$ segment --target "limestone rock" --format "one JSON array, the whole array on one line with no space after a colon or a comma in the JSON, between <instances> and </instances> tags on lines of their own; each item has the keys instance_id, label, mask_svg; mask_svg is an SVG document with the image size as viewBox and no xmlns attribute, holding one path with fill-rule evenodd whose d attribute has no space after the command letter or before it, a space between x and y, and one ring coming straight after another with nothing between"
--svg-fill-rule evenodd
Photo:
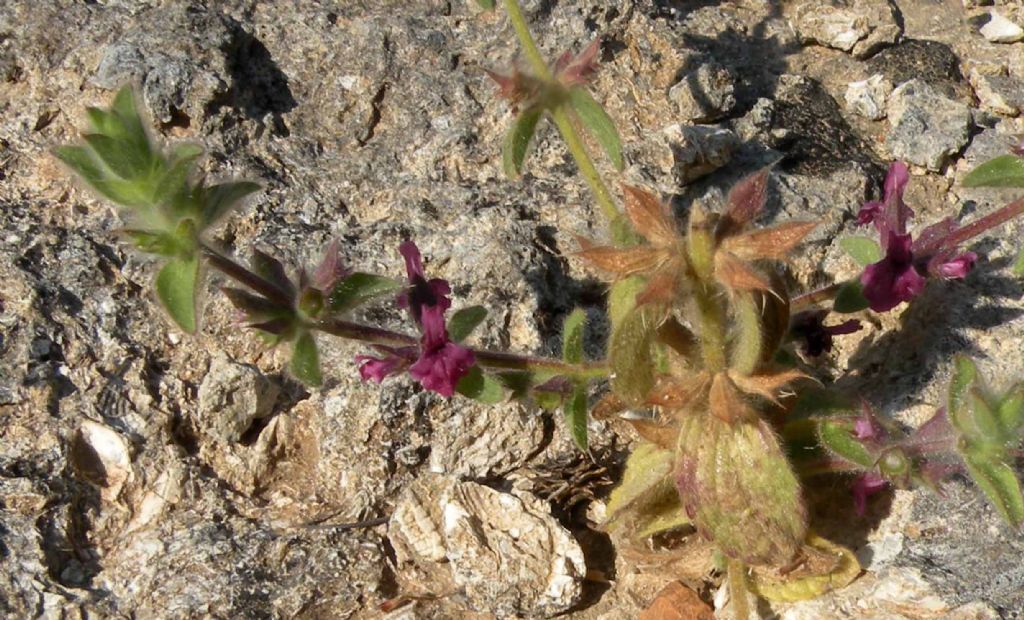
<instances>
[{"instance_id":1,"label":"limestone rock","mask_svg":"<svg viewBox=\"0 0 1024 620\"><path fill-rule=\"evenodd\" d=\"M827 2L807 2L796 7L796 27L803 40L848 52L859 58L866 58L888 45L895 43L902 32L891 6L886 0L855 0L851 3L833 1Z\"/></svg>"},{"instance_id":2,"label":"limestone rock","mask_svg":"<svg viewBox=\"0 0 1024 620\"><path fill-rule=\"evenodd\" d=\"M730 130L716 127L692 126L681 124L673 124L663 130L662 137L671 154L671 163L668 170L679 188L726 165L739 145L739 138Z\"/></svg>"},{"instance_id":3,"label":"limestone rock","mask_svg":"<svg viewBox=\"0 0 1024 620\"><path fill-rule=\"evenodd\" d=\"M871 120L880 120L886 116L886 102L893 89L893 85L881 74L875 74L866 80L849 83L845 95L846 104L848 110Z\"/></svg>"},{"instance_id":4,"label":"limestone rock","mask_svg":"<svg viewBox=\"0 0 1024 620\"><path fill-rule=\"evenodd\" d=\"M440 477L410 486L390 520L389 535L393 542L401 578L433 593L452 587L448 582L449 574L455 587L464 593L471 608L501 616L551 617L565 611L579 600L582 580L586 572L582 550L570 534L555 521L546 505L529 495L518 496L497 491L479 484Z\"/></svg>"},{"instance_id":5,"label":"limestone rock","mask_svg":"<svg viewBox=\"0 0 1024 620\"><path fill-rule=\"evenodd\" d=\"M1005 66L988 66L973 66L968 74L969 80L980 103L981 109L1006 116L1015 116L1019 114L1024 106L1024 80L1008 74Z\"/></svg>"},{"instance_id":6,"label":"limestone rock","mask_svg":"<svg viewBox=\"0 0 1024 620\"><path fill-rule=\"evenodd\" d=\"M901 85L895 89L889 99L887 113L891 128L886 138L886 145L891 157L939 172L967 143L972 122L970 110L963 104L943 96L925 82L915 79Z\"/></svg>"},{"instance_id":7,"label":"limestone rock","mask_svg":"<svg viewBox=\"0 0 1024 620\"><path fill-rule=\"evenodd\" d=\"M988 41L996 43L1013 43L1024 40L1024 28L1007 18L993 9L990 13L990 19L985 25L981 27L980 32Z\"/></svg>"},{"instance_id":8,"label":"limestone rock","mask_svg":"<svg viewBox=\"0 0 1024 620\"><path fill-rule=\"evenodd\" d=\"M669 97L676 105L682 120L693 123L699 123L713 121L729 113L736 105L734 80L729 70L715 62L708 62L683 76L669 91Z\"/></svg>"},{"instance_id":9,"label":"limestone rock","mask_svg":"<svg viewBox=\"0 0 1024 620\"><path fill-rule=\"evenodd\" d=\"M237 442L254 421L270 415L279 392L278 385L267 378L254 366L237 362L222 353L213 357L207 374L200 386L198 394L199 403L197 414L200 431L228 444Z\"/></svg>"}]
</instances>

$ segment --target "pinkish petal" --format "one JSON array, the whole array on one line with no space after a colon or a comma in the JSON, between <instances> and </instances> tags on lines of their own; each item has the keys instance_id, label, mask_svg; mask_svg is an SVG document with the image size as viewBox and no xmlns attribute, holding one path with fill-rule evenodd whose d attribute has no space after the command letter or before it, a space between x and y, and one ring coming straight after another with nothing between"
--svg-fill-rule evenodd
<instances>
[{"instance_id":1,"label":"pinkish petal","mask_svg":"<svg viewBox=\"0 0 1024 620\"><path fill-rule=\"evenodd\" d=\"M362 380L367 382L371 380L379 384L387 377L398 372L403 360L397 357L392 356L380 358L364 355L356 355L355 360L359 367L359 372Z\"/></svg>"},{"instance_id":2,"label":"pinkish petal","mask_svg":"<svg viewBox=\"0 0 1024 620\"><path fill-rule=\"evenodd\" d=\"M414 242L408 240L401 243L399 247L399 252L405 259L407 274L410 281L417 277L424 278L421 253Z\"/></svg>"},{"instance_id":3,"label":"pinkish petal","mask_svg":"<svg viewBox=\"0 0 1024 620\"><path fill-rule=\"evenodd\" d=\"M409 368L410 375L419 382L424 388L435 392L445 397L453 396L458 381L467 374L475 362L475 357L472 351L452 342L447 342L441 346L430 349L424 349L416 363Z\"/></svg>"},{"instance_id":4,"label":"pinkish petal","mask_svg":"<svg viewBox=\"0 0 1024 620\"><path fill-rule=\"evenodd\" d=\"M883 205L883 203L879 201L869 201L862 206L857 215L857 226L864 226L874 222L880 215Z\"/></svg>"},{"instance_id":5,"label":"pinkish petal","mask_svg":"<svg viewBox=\"0 0 1024 620\"><path fill-rule=\"evenodd\" d=\"M880 312L888 311L903 302L911 300L923 290L926 281L916 270L913 264L913 255L911 251L912 240L910 235L900 235L890 232L888 237L887 254L882 260L866 267L861 277L864 296L869 302L871 309Z\"/></svg>"},{"instance_id":6,"label":"pinkish petal","mask_svg":"<svg viewBox=\"0 0 1024 620\"><path fill-rule=\"evenodd\" d=\"M868 472L861 475L854 481L851 489L856 513L858 516L862 516L866 513L867 499L868 497L882 490L888 484L886 480L878 474L873 472Z\"/></svg>"},{"instance_id":7,"label":"pinkish petal","mask_svg":"<svg viewBox=\"0 0 1024 620\"><path fill-rule=\"evenodd\" d=\"M960 279L965 277L973 267L977 259L977 255L972 252L966 252L949 260L937 263L934 267L934 273L939 277L946 279ZM929 270L932 271L933 267L929 263Z\"/></svg>"},{"instance_id":8,"label":"pinkish petal","mask_svg":"<svg viewBox=\"0 0 1024 620\"><path fill-rule=\"evenodd\" d=\"M339 241L333 240L328 246L319 264L316 268L312 277L312 282L315 287L324 293L328 293L334 288L335 284L349 275L352 272L344 266L340 257Z\"/></svg>"}]
</instances>

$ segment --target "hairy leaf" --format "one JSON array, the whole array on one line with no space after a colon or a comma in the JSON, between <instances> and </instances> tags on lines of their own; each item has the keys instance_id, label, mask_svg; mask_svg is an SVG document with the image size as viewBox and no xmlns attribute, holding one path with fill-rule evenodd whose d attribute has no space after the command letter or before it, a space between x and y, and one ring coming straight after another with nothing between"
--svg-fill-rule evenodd
<instances>
[{"instance_id":1,"label":"hairy leaf","mask_svg":"<svg viewBox=\"0 0 1024 620\"><path fill-rule=\"evenodd\" d=\"M585 385L581 383L575 386L572 396L566 403L564 409L564 415L566 423L574 442L579 449L584 452L588 452L587 406L587 395Z\"/></svg>"},{"instance_id":2,"label":"hairy leaf","mask_svg":"<svg viewBox=\"0 0 1024 620\"><path fill-rule=\"evenodd\" d=\"M1006 521L1014 528L1019 528L1024 521L1024 498L1019 481L1013 468L1003 459L991 456L979 450L968 450L964 457L970 477L982 490L992 504Z\"/></svg>"},{"instance_id":3,"label":"hairy leaf","mask_svg":"<svg viewBox=\"0 0 1024 620\"><path fill-rule=\"evenodd\" d=\"M861 266L866 266L880 261L883 257L883 253L880 246L876 240L867 237L859 236L852 236L841 239L840 244L849 256Z\"/></svg>"},{"instance_id":4,"label":"hairy leaf","mask_svg":"<svg viewBox=\"0 0 1024 620\"><path fill-rule=\"evenodd\" d=\"M621 513L649 493L660 483L671 478L675 459L673 451L660 448L652 443L641 443L635 448L626 461L622 481L610 494L606 508L607 522L614 522Z\"/></svg>"},{"instance_id":5,"label":"hairy leaf","mask_svg":"<svg viewBox=\"0 0 1024 620\"><path fill-rule=\"evenodd\" d=\"M579 364L583 362L583 357L584 331L586 320L586 312L580 308L576 308L566 318L563 324L562 343L562 356L564 361L571 364Z\"/></svg>"},{"instance_id":6,"label":"hairy leaf","mask_svg":"<svg viewBox=\"0 0 1024 620\"><path fill-rule=\"evenodd\" d=\"M318 348L315 339L310 332L303 330L298 336L293 344L290 368L295 377L304 384L315 387L322 385L322 378Z\"/></svg>"},{"instance_id":7,"label":"hairy leaf","mask_svg":"<svg viewBox=\"0 0 1024 620\"><path fill-rule=\"evenodd\" d=\"M968 188L979 187L1024 187L1024 158L1011 155L1002 155L981 164L971 171L963 180L963 186Z\"/></svg>"},{"instance_id":8,"label":"hairy leaf","mask_svg":"<svg viewBox=\"0 0 1024 620\"><path fill-rule=\"evenodd\" d=\"M636 246L624 249L607 246L594 246L579 238L582 248L577 254L582 258L599 269L618 276L626 276L655 270L669 258L667 251L647 246Z\"/></svg>"},{"instance_id":9,"label":"hairy leaf","mask_svg":"<svg viewBox=\"0 0 1024 620\"><path fill-rule=\"evenodd\" d=\"M854 313L867 309L870 303L863 294L863 287L859 280L851 280L840 287L833 302L833 311L840 313Z\"/></svg>"},{"instance_id":10,"label":"hairy leaf","mask_svg":"<svg viewBox=\"0 0 1024 620\"><path fill-rule=\"evenodd\" d=\"M477 305L461 309L453 314L451 318L448 320L447 327L450 339L455 342L463 342L487 316L487 310L482 306Z\"/></svg>"},{"instance_id":11,"label":"hairy leaf","mask_svg":"<svg viewBox=\"0 0 1024 620\"><path fill-rule=\"evenodd\" d=\"M678 451L679 463L676 472L676 484L687 513L704 537L713 541L724 554L752 565L783 564L791 560L805 538L807 517L798 481L785 457L771 428L765 420L725 422L717 416L697 413L682 417Z\"/></svg>"},{"instance_id":12,"label":"hairy leaf","mask_svg":"<svg viewBox=\"0 0 1024 620\"><path fill-rule=\"evenodd\" d=\"M570 104L583 126L587 128L604 150L616 169L620 171L624 169L624 162L620 139L614 123L602 106L597 102L585 88L579 87L569 90L569 98Z\"/></svg>"},{"instance_id":13,"label":"hairy leaf","mask_svg":"<svg viewBox=\"0 0 1024 620\"><path fill-rule=\"evenodd\" d=\"M328 296L328 303L333 312L344 312L349 311L367 302L376 297L390 293L399 289L403 286L401 282L393 279L381 276L359 272L355 272L338 282Z\"/></svg>"},{"instance_id":14,"label":"hairy leaf","mask_svg":"<svg viewBox=\"0 0 1024 620\"><path fill-rule=\"evenodd\" d=\"M139 161L132 157L131 152L124 149L123 144L108 136L100 134L89 134L82 137L85 141L107 168L117 176L126 180L132 180L148 172L148 161Z\"/></svg>"},{"instance_id":15,"label":"hairy leaf","mask_svg":"<svg viewBox=\"0 0 1024 620\"><path fill-rule=\"evenodd\" d=\"M642 403L654 386L655 378L652 350L653 337L658 326L655 313L645 306L633 310L626 314L613 331L609 347L610 366L612 371L611 386L616 395L629 404L636 405Z\"/></svg>"},{"instance_id":16,"label":"hairy leaf","mask_svg":"<svg viewBox=\"0 0 1024 620\"><path fill-rule=\"evenodd\" d=\"M462 395L486 404L494 404L500 402L504 399L504 391L501 384L498 380L482 371L479 366L473 366L466 375L459 380L455 389Z\"/></svg>"},{"instance_id":17,"label":"hairy leaf","mask_svg":"<svg viewBox=\"0 0 1024 620\"><path fill-rule=\"evenodd\" d=\"M260 184L244 181L217 184L204 189L204 211L202 215L204 227L209 227L217 222L239 204L247 196L261 189Z\"/></svg>"},{"instance_id":18,"label":"hairy leaf","mask_svg":"<svg viewBox=\"0 0 1024 620\"><path fill-rule=\"evenodd\" d=\"M720 239L726 235L735 233L751 222L761 210L765 203L769 168L765 168L746 177L733 186L728 195L727 200L728 206L723 217L718 223L715 236Z\"/></svg>"},{"instance_id":19,"label":"hairy leaf","mask_svg":"<svg viewBox=\"0 0 1024 620\"><path fill-rule=\"evenodd\" d=\"M976 365L968 356L958 355L954 360L954 369L950 384L947 406L947 410L950 422L962 435L970 432L970 425L969 420L971 400L970 391L978 377L978 370Z\"/></svg>"},{"instance_id":20,"label":"hairy leaf","mask_svg":"<svg viewBox=\"0 0 1024 620\"><path fill-rule=\"evenodd\" d=\"M853 434L853 422L847 418L846 420L821 420L817 426L819 444L834 455L863 467L873 467L877 457L863 445Z\"/></svg>"},{"instance_id":21,"label":"hairy leaf","mask_svg":"<svg viewBox=\"0 0 1024 620\"><path fill-rule=\"evenodd\" d=\"M529 145L543 112L542 108L534 107L525 110L515 119L512 126L507 133L503 147L503 166L505 174L511 178L518 177L521 173Z\"/></svg>"},{"instance_id":22,"label":"hairy leaf","mask_svg":"<svg viewBox=\"0 0 1024 620\"><path fill-rule=\"evenodd\" d=\"M770 259L775 260L782 259L808 235L818 224L814 222L797 222L789 222L765 229L761 229L726 237L723 243L723 247L742 260Z\"/></svg>"},{"instance_id":23,"label":"hairy leaf","mask_svg":"<svg viewBox=\"0 0 1024 620\"><path fill-rule=\"evenodd\" d=\"M170 260L162 267L157 276L156 283L156 292L161 303L178 326L187 333L194 333L197 328L196 301L200 261L197 253L188 258L175 258Z\"/></svg>"},{"instance_id":24,"label":"hairy leaf","mask_svg":"<svg viewBox=\"0 0 1024 620\"><path fill-rule=\"evenodd\" d=\"M652 243L656 245L668 245L674 242L678 236L666 208L656 196L644 190L628 185L623 185L625 211L635 230Z\"/></svg>"}]
</instances>

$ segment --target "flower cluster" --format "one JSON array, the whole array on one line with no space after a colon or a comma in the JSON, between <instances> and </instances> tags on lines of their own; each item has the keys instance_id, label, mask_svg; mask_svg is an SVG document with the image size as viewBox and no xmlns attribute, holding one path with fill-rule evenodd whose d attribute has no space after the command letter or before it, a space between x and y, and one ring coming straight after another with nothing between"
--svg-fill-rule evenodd
<instances>
[{"instance_id":1,"label":"flower cluster","mask_svg":"<svg viewBox=\"0 0 1024 620\"><path fill-rule=\"evenodd\" d=\"M861 276L864 295L873 311L884 312L912 299L923 291L927 276L949 279L965 278L978 257L972 252L957 253L956 247L950 247L944 242L959 228L951 217L923 229L916 242L907 231L907 220L914 214L903 200L903 194L910 177L906 165L896 161L890 166L884 185L884 200L867 202L860 210L857 221L859 225L874 224L879 234L880 245L885 254L883 259L868 266Z\"/></svg>"},{"instance_id":2,"label":"flower cluster","mask_svg":"<svg viewBox=\"0 0 1024 620\"><path fill-rule=\"evenodd\" d=\"M399 306L408 310L421 335L419 346L393 347L382 345L373 346L383 357L360 355L356 357L362 379L381 383L387 376L406 371L425 388L446 397L453 396L459 380L466 375L475 363L475 357L472 351L451 341L447 331L444 315L451 304L449 283L441 279L427 279L424 273L420 251L412 240L401 243L399 250L405 260L409 285L398 297Z\"/></svg>"}]
</instances>

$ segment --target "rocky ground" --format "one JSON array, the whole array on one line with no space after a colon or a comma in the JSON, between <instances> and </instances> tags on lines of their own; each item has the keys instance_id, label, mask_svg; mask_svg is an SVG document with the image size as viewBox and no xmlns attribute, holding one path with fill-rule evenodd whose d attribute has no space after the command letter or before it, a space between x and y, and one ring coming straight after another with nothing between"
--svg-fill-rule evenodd
<instances>
[{"instance_id":1,"label":"rocky ground","mask_svg":"<svg viewBox=\"0 0 1024 620\"><path fill-rule=\"evenodd\" d=\"M412 236L424 251L430 272L453 281L457 305L483 304L491 311L476 344L544 354L557 350L560 319L578 302L601 324L602 288L575 258L573 234L601 237L601 218L553 131L543 130L522 181L501 174L500 141L511 115L482 70L508 67L517 54L504 14L483 13L466 0L305 1L7 0L0 14L0 613L10 618L417 618L564 617L608 620L637 617L666 583L680 579L711 601L717 584L701 548L675 560L623 550L594 523L633 437L622 427L594 422L594 461L575 455L558 418L518 404L489 407L435 397L400 379L379 387L358 382L352 344L324 341L326 386L309 392L283 374L285 357L238 329L213 277L204 300L205 325L195 338L175 333L149 294L153 263L118 244L116 212L74 184L47 149L75 138L88 105L106 105L119 85L134 82L162 138L202 143L209 177L257 179L266 189L217 230L217 240L240 256L262 247L297 265L311 262L330 239L340 239L349 265L399 276L398 242ZM679 208L772 161L769 219L812 216L823 222L794 269L795 286L808 289L857 272L835 240L853 231L855 210L878 192L886 163L898 157L915 167L908 198L920 221L984 213L1013 193L961 189L957 182L973 164L1005 151L1024 130L1024 6L1013 0L682 1L668 0L538 0L524 3L542 49L551 56L601 36L603 67L594 89L621 127L629 164L623 178L674 195ZM868 572L850 587L814 601L763 612L789 618L1017 618L1024 607L1024 537L1007 529L974 489L958 481L943 498L902 490L875 503L866 520L852 518L848 501L821 502L821 525L855 549ZM935 283L912 308L873 320L821 366L822 377L837 376L888 414L913 425L940 403L954 352L972 353L993 376L1011 378L1024 372L1024 286L1006 273L1024 226L1017 223L974 244L982 265L965 281ZM402 313L388 306L366 311L368 320L401 328ZM380 605L405 597L412 601L388 613Z\"/></svg>"}]
</instances>

